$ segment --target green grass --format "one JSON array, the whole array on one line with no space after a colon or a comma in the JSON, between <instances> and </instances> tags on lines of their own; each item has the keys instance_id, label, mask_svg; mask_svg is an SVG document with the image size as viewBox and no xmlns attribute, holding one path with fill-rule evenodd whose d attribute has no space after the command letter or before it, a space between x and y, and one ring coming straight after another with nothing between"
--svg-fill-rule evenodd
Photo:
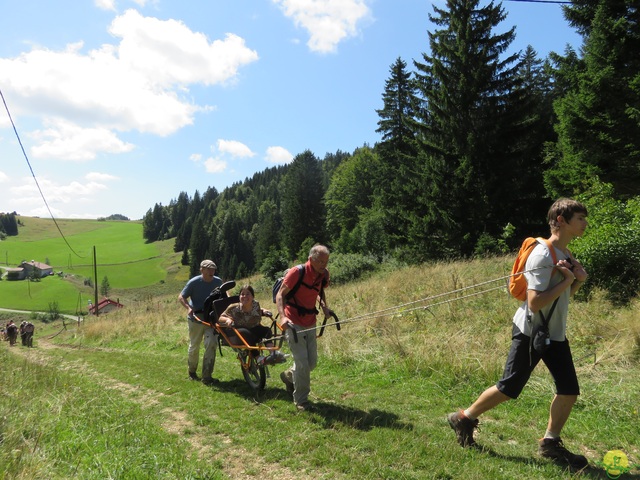
<instances>
[{"instance_id":1,"label":"green grass","mask_svg":"<svg viewBox=\"0 0 640 480\"><path fill-rule=\"evenodd\" d=\"M56 275L43 278L36 282L4 280L0 282L0 307L20 310L49 311L51 302L56 302L61 313L74 314L87 309L87 301L94 298L95 275L93 267L95 246L97 269L97 283L99 292L104 276L108 278L111 289L109 297L118 298L124 304L154 291L164 293L169 289L176 290L186 279L188 269L179 265L179 255L172 252L173 241L146 244L142 238L142 225L138 222L101 222L94 220L58 220L58 225L65 236L61 237L53 221L44 219L19 217L24 226L19 227L19 236L11 237L0 243L0 260L5 267L16 267L24 260L36 260L53 266L56 273L63 272L60 276ZM90 285L85 284L87 279L91 281ZM166 283L172 284L167 289Z\"/></svg>"},{"instance_id":2,"label":"green grass","mask_svg":"<svg viewBox=\"0 0 640 480\"><path fill-rule=\"evenodd\" d=\"M91 377L80 375L72 368L68 371L45 369L26 360L12 361L12 368L4 375L2 387L2 412L11 414L4 417L0 430L3 445L17 447L5 452L0 463L3 478L91 479L124 478L223 478L209 463L192 459L188 442L162 429L163 413L159 410L149 409L139 402L125 398L116 390L105 390L104 384ZM7 352L3 349L0 359L7 360ZM33 392L42 393L34 397Z\"/></svg>"},{"instance_id":3,"label":"green grass","mask_svg":"<svg viewBox=\"0 0 640 480\"><path fill-rule=\"evenodd\" d=\"M2 297L0 304L1 308L49 312L49 303L57 302L61 312L72 313L78 312L78 307L86 309L87 300L92 298L91 291L87 288L82 295L73 283L66 281L59 277L55 276L45 278L38 282L20 281L0 281L0 290Z\"/></svg>"},{"instance_id":4,"label":"green grass","mask_svg":"<svg viewBox=\"0 0 640 480\"><path fill-rule=\"evenodd\" d=\"M187 328L183 310L177 304L174 293L156 296L124 310L63 328L60 323L37 326L35 348L0 346L0 362L12 366L8 381L0 384L0 470L8 473L5 478L132 478L403 479L505 479L576 478L576 474L536 457L537 439L544 433L553 386L546 369L539 367L519 400L502 405L483 416L477 437L485 451L460 449L445 419L446 413L467 405L499 377L509 344L510 320L517 303L502 292L487 293L403 314L386 316L370 313L502 276L509 259L500 258L406 268L326 291L329 301L344 321L369 312L361 321L346 322L340 332L330 327L319 341L320 363L312 375L312 399L318 410L312 413L297 413L278 376L288 364L272 367L265 391L257 395L246 386L232 351L225 347L216 362L215 375L221 383L211 389L186 378ZM607 479L605 471L599 464L608 450L621 449L635 466L640 464L639 401L640 395L638 302L625 309L614 308L598 293L587 302L572 305L568 328L583 392L563 433L567 446L588 456L592 466L578 478ZM268 284L256 291L263 307L272 308ZM620 478L640 478L638 468Z\"/></svg>"},{"instance_id":5,"label":"green grass","mask_svg":"<svg viewBox=\"0 0 640 480\"><path fill-rule=\"evenodd\" d=\"M451 297L442 304L439 295L506 275L512 257L426 265L375 274L365 280L328 289L329 302L345 322L341 332L329 327L319 342L320 362L312 377L312 398L319 410L298 415L278 377L285 365L272 367L266 390L257 395L244 384L237 359L227 347L217 359L215 375L222 382L212 389L186 379L187 326L175 297L189 275L170 241L144 245L139 222L59 221L71 246L84 257L96 245L99 283L107 274L115 296L127 305L123 310L82 322L37 323L34 349L0 343L0 361L5 367L0 388L0 478L167 479L269 478L274 479L506 479L573 478L577 475L536 457L536 441L544 432L553 385L545 368L539 367L519 400L507 403L483 416L477 438L486 451L459 449L444 417L448 412L467 405L500 376L509 343L510 320L517 303L499 290L461 299L475 289ZM622 449L634 465L639 465L640 327L637 301L627 308L615 308L597 291L587 302L572 304L568 330L583 392L563 433L567 446L588 456L593 466L579 477L608 479L599 463L608 450ZM18 236L1 243L6 258L48 261L71 276L46 278L39 282L0 282L0 307L47 311L50 301L56 301L62 312L72 313L94 293L82 284L85 277L92 277L91 268L70 253L50 220L26 218ZM270 282L251 278L263 308L272 308ZM0 312L1 322L36 318ZM412 310L417 299L433 298L424 310ZM392 315L375 314L386 308L405 304ZM639 478L638 468L620 478Z\"/></svg>"}]
</instances>

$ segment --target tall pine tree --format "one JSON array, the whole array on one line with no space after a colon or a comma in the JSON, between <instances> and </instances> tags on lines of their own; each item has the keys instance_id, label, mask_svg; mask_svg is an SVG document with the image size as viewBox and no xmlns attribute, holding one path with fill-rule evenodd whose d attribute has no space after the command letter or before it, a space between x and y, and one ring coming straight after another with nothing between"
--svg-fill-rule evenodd
<instances>
[{"instance_id":1,"label":"tall pine tree","mask_svg":"<svg viewBox=\"0 0 640 480\"><path fill-rule=\"evenodd\" d=\"M310 238L317 242L325 242L324 230L325 214L323 199L324 193L324 175L318 160L312 152L308 150L295 157L282 181L281 202L282 220L282 243L292 257L296 254L305 239Z\"/></svg>"},{"instance_id":2,"label":"tall pine tree","mask_svg":"<svg viewBox=\"0 0 640 480\"><path fill-rule=\"evenodd\" d=\"M592 179L597 178L613 185L617 196L626 198L640 194L640 55L640 28L637 1L602 0L595 2L580 0L565 9L567 18L585 37L583 48L584 57L580 63L566 61L560 65L563 69L558 74L570 79L569 84L575 87L555 104L559 120L557 128L559 137L557 162L546 176L547 187L553 195L574 195L590 188Z\"/></svg>"},{"instance_id":3,"label":"tall pine tree","mask_svg":"<svg viewBox=\"0 0 640 480\"><path fill-rule=\"evenodd\" d=\"M498 236L508 222L514 223L528 206L517 204L518 189L528 181L522 165L537 160L529 158L531 126L536 122L535 111L520 73L522 66L518 53L505 55L515 36L515 27L497 35L492 32L506 17L503 9L492 2L481 8L477 0L447 0L445 8L433 7L435 13L429 19L440 28L429 34L431 55L423 54L423 62L415 62L418 84L425 106L420 109L420 156L424 167L421 177L425 186L417 200L417 215L410 234L415 242L421 242L436 256L473 253L480 235Z\"/></svg>"},{"instance_id":4,"label":"tall pine tree","mask_svg":"<svg viewBox=\"0 0 640 480\"><path fill-rule=\"evenodd\" d=\"M417 163L417 158L415 120L416 114L415 110L416 86L411 77L411 72L407 71L407 63L398 57L390 69L390 76L385 83L385 89L383 95L383 108L376 111L380 118L376 132L382 133L382 140L376 147L381 169L375 177L384 181L374 183L376 202L379 208L383 209L387 220L384 225L389 247L395 248L406 244L406 233L409 227L411 213L414 209L415 197L420 187Z\"/></svg>"}]
</instances>

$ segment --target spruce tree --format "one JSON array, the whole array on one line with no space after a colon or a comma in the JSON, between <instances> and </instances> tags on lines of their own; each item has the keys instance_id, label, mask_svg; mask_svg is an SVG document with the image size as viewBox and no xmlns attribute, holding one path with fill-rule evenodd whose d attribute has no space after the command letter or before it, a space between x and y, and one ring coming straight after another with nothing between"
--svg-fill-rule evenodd
<instances>
[{"instance_id":1,"label":"spruce tree","mask_svg":"<svg viewBox=\"0 0 640 480\"><path fill-rule=\"evenodd\" d=\"M103 297L107 298L109 294L111 287L110 288L110 283L107 276L105 275L101 283L100 291Z\"/></svg>"},{"instance_id":2,"label":"spruce tree","mask_svg":"<svg viewBox=\"0 0 640 480\"><path fill-rule=\"evenodd\" d=\"M380 171L375 173L375 177L382 181L372 182L377 203L383 210L388 220L383 227L391 248L406 244L406 233L409 227L411 213L414 209L415 196L421 187L418 180L417 153L415 138L415 110L416 88L406 63L398 57L390 69L390 76L385 83L385 89L383 95L383 108L376 111L380 118L376 132L381 133L383 140L375 147L379 158Z\"/></svg>"},{"instance_id":3,"label":"spruce tree","mask_svg":"<svg viewBox=\"0 0 640 480\"><path fill-rule=\"evenodd\" d=\"M433 7L436 15L430 15L431 21L440 28L429 34L431 55L423 54L423 62L415 61L416 75L424 106L419 111L421 178L424 187L416 200L415 219L410 233L413 242L423 243L436 256L473 253L478 238L482 233L497 237L508 222L518 221L518 187L527 181L522 165L537 160L529 158L531 126L537 119L521 74L522 63L517 52L503 57L515 37L515 27L497 35L492 32L506 17L503 8L492 3L480 8L477 0L447 0L445 8Z\"/></svg>"},{"instance_id":4,"label":"spruce tree","mask_svg":"<svg viewBox=\"0 0 640 480\"><path fill-rule=\"evenodd\" d=\"M603 0L596 3L582 0L565 9L568 19L585 37L581 62L563 62L559 75L570 79L570 83L574 88L555 104L559 120L557 128L559 138L557 147L558 159L546 176L547 189L554 195L575 195L591 188L592 180L597 178L613 185L617 196L626 198L640 194L640 55L640 27L636 2L611 0Z\"/></svg>"},{"instance_id":5,"label":"spruce tree","mask_svg":"<svg viewBox=\"0 0 640 480\"><path fill-rule=\"evenodd\" d=\"M295 157L282 181L281 199L282 225L282 239L283 245L292 257L296 254L301 244L306 238L311 237L317 242L324 242L324 227L325 215L323 199L324 193L324 183L323 172L315 155L311 151L307 150Z\"/></svg>"},{"instance_id":6,"label":"spruce tree","mask_svg":"<svg viewBox=\"0 0 640 480\"><path fill-rule=\"evenodd\" d=\"M189 249L190 265L190 276L192 277L199 274L200 266L200 262L206 258L207 254L207 248L209 245L209 240L204 225L202 212L196 216L193 226Z\"/></svg>"}]
</instances>

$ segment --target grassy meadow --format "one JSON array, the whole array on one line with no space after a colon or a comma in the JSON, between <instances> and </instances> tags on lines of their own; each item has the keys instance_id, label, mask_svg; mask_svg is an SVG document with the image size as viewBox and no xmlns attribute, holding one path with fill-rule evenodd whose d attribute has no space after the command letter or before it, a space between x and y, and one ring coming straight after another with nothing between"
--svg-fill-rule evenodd
<instances>
[{"instance_id":1,"label":"grassy meadow","mask_svg":"<svg viewBox=\"0 0 640 480\"><path fill-rule=\"evenodd\" d=\"M0 394L0 478L41 479L412 479L471 479L612 478L601 463L607 451L620 450L626 454L632 469L619 478L640 478L640 326L638 301L625 308L613 307L598 291L586 302L572 304L568 331L583 392L562 434L568 448L586 455L592 465L583 472L572 472L536 456L537 440L544 434L553 385L545 367L538 367L521 397L483 415L476 437L483 450L460 449L445 419L446 414L469 403L500 376L510 340L510 321L517 304L501 287L513 257L506 257L401 268L326 290L330 304L344 323L340 331L328 327L319 341L319 364L312 374L313 412L297 413L278 375L289 363L271 367L265 391L255 394L245 383L233 352L226 346L218 354L214 375L221 383L210 387L188 380L186 364L187 328L183 310L176 302L177 290L163 294L149 289L123 310L79 323L37 324L34 348L0 344L0 360L5 368ZM249 278L263 307L272 309L270 283L258 278Z\"/></svg>"},{"instance_id":2,"label":"grassy meadow","mask_svg":"<svg viewBox=\"0 0 640 480\"><path fill-rule=\"evenodd\" d=\"M138 222L83 220L57 220L57 225L50 219L20 217L19 236L9 237L0 243L0 267L16 267L24 260L35 260L52 266L56 275L46 277L34 282L22 281L0 281L0 307L20 310L49 311L51 302L56 302L60 312L73 315L87 310L87 302L94 299L94 247L96 253L98 293L105 275L111 287L110 298L120 298L121 304L134 301L141 297L148 297L156 292L167 292L188 278L188 268L179 265L180 254L173 254L173 241L146 244L142 238L142 224ZM86 279L91 280L91 285L86 285ZM167 287L166 282L175 283Z\"/></svg>"}]
</instances>

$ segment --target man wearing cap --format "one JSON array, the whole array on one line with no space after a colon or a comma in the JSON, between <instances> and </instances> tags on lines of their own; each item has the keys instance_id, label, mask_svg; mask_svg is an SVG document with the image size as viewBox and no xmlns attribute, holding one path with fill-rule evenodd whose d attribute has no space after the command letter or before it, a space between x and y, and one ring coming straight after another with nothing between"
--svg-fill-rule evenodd
<instances>
[{"instance_id":1,"label":"man wearing cap","mask_svg":"<svg viewBox=\"0 0 640 480\"><path fill-rule=\"evenodd\" d=\"M214 289L222 285L222 280L215 275L217 267L212 260L203 260L200 265L201 274L194 277L189 280L179 295L178 300L187 310L189 333L188 366L189 377L194 380L199 380L196 371L198 366L200 345L204 337L204 350L202 372L202 383L210 385L217 381L212 378L215 361L217 341L216 331L212 328L197 321L196 317L201 318L205 300Z\"/></svg>"}]
</instances>

